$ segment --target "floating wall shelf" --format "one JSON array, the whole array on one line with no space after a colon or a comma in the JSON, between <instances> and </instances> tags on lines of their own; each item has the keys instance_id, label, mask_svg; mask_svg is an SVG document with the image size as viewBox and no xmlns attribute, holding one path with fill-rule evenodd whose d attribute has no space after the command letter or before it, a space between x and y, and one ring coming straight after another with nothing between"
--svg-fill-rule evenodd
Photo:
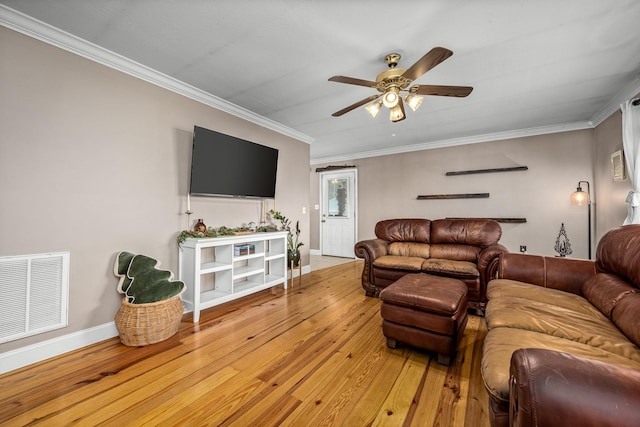
<instances>
[{"instance_id":1,"label":"floating wall shelf","mask_svg":"<svg viewBox=\"0 0 640 427\"><path fill-rule=\"evenodd\" d=\"M356 168L355 164L350 166L348 165L339 166L331 165L330 165L325 167L320 168L316 168L315 171L317 173L336 170L349 169Z\"/></svg>"},{"instance_id":2,"label":"floating wall shelf","mask_svg":"<svg viewBox=\"0 0 640 427\"><path fill-rule=\"evenodd\" d=\"M451 194L429 195L418 195L416 200L425 200L446 199L451 199L484 198L489 198L490 193L464 193L462 194Z\"/></svg>"},{"instance_id":3,"label":"floating wall shelf","mask_svg":"<svg viewBox=\"0 0 640 427\"><path fill-rule=\"evenodd\" d=\"M446 176L466 175L471 174L489 173L506 172L521 171L528 170L528 166L519 166L517 167L498 168L486 169L471 170L461 171L456 171L446 172Z\"/></svg>"},{"instance_id":4,"label":"floating wall shelf","mask_svg":"<svg viewBox=\"0 0 640 427\"><path fill-rule=\"evenodd\" d=\"M526 218L498 218L494 217L492 218L485 218L488 219L492 219L498 221L496 222L505 223L525 223L527 222ZM447 217L447 219L479 219L477 218L463 218L451 217Z\"/></svg>"}]
</instances>

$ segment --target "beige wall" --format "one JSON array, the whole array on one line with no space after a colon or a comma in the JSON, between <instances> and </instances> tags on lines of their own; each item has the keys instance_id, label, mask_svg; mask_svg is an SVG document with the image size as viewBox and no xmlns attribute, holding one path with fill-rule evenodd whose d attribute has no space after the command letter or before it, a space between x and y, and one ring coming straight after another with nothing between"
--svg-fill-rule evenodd
<instances>
[{"instance_id":1,"label":"beige wall","mask_svg":"<svg viewBox=\"0 0 640 427\"><path fill-rule=\"evenodd\" d=\"M622 114L618 110L595 129L596 147L596 153L594 166L596 178L595 184L596 196L595 222L596 228L595 238L599 239L607 231L622 224L627 215L627 205L625 201L627 194L633 188L628 177L625 181L614 182L612 177L611 154L623 148L622 133Z\"/></svg>"},{"instance_id":2,"label":"beige wall","mask_svg":"<svg viewBox=\"0 0 640 427\"><path fill-rule=\"evenodd\" d=\"M526 245L529 253L555 256L554 245L563 221L573 248L573 257L587 258L587 207L570 206L569 199L579 180L593 181L592 169L594 137L591 129L507 140L361 159L347 162L358 168L359 239L373 238L374 224L381 219L397 217L418 217L434 219L448 217L526 217L527 222L523 224L502 223L503 235L501 242L512 251L518 251L521 244ZM421 194L483 193L490 192L490 199L415 200ZM527 166L528 171L452 176L444 176L447 171L508 167ZM311 205L319 203L317 168L326 165L314 165L311 174ZM316 210L311 217L312 249L319 249L319 224Z\"/></svg>"},{"instance_id":3,"label":"beige wall","mask_svg":"<svg viewBox=\"0 0 640 427\"><path fill-rule=\"evenodd\" d=\"M260 201L192 198L192 209L195 213L189 225L185 214L190 164L192 131L195 124L280 149L277 188L277 209L293 219L301 221L302 241L309 242L309 215L301 215L302 207L308 207L309 145L303 143L7 29L0 27L0 201L0 256L66 251L71 252L69 327L64 329L0 345L0 352L103 324L112 321L120 303L112 268L116 253L122 249L158 257L164 267L177 272L178 251L176 241L177 234L202 217L209 226L236 226L260 219ZM303 263L309 263L308 245L302 247Z\"/></svg>"}]
</instances>

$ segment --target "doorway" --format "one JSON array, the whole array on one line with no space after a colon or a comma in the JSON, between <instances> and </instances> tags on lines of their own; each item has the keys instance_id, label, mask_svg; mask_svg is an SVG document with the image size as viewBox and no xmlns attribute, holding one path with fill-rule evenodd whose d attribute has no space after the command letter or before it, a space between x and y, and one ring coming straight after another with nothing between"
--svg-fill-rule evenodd
<instances>
[{"instance_id":1,"label":"doorway","mask_svg":"<svg viewBox=\"0 0 640 427\"><path fill-rule=\"evenodd\" d=\"M354 247L357 240L357 169L346 169L338 172L323 172L320 176L321 187L320 208L320 243L322 255L342 257L355 258Z\"/></svg>"}]
</instances>

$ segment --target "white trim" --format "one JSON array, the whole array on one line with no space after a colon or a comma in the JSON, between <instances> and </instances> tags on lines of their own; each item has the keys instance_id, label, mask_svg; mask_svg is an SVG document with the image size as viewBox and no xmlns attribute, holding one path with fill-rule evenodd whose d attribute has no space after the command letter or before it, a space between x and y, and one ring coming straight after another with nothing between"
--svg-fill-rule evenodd
<instances>
[{"instance_id":1,"label":"white trim","mask_svg":"<svg viewBox=\"0 0 640 427\"><path fill-rule=\"evenodd\" d=\"M5 352L0 354L0 374L24 367L98 342L118 336L119 335L114 321L101 325L44 341L30 345Z\"/></svg>"},{"instance_id":2,"label":"white trim","mask_svg":"<svg viewBox=\"0 0 640 427\"><path fill-rule=\"evenodd\" d=\"M548 134L578 130L589 129L594 127L590 121L576 122L557 125L543 126L532 128L500 132L488 134L444 140L427 142L417 144L356 153L346 155L320 158L313 158L309 161L311 165L336 162L340 162L358 159L411 152L462 145L494 141Z\"/></svg>"},{"instance_id":3,"label":"white trim","mask_svg":"<svg viewBox=\"0 0 640 427\"><path fill-rule=\"evenodd\" d=\"M312 271L310 265L303 265L302 268L302 275L310 273ZM301 276L299 272L298 267L294 267L293 272L293 278ZM287 279L290 280L292 279L291 274L290 275L291 271L292 270L288 269L289 270L287 274Z\"/></svg>"},{"instance_id":4,"label":"white trim","mask_svg":"<svg viewBox=\"0 0 640 427\"><path fill-rule=\"evenodd\" d=\"M320 249L310 249L310 255L319 256L323 255Z\"/></svg>"},{"instance_id":5,"label":"white trim","mask_svg":"<svg viewBox=\"0 0 640 427\"><path fill-rule=\"evenodd\" d=\"M591 121L594 127L598 126L612 114L620 109L620 105L640 93L640 76L636 76L632 81L627 84L615 95L605 105L602 109L592 116Z\"/></svg>"},{"instance_id":6,"label":"white trim","mask_svg":"<svg viewBox=\"0 0 640 427\"><path fill-rule=\"evenodd\" d=\"M0 5L0 25L106 66L186 97L297 140L310 144L316 140L312 137L293 129L208 93L111 51L10 8L4 5Z\"/></svg>"}]
</instances>

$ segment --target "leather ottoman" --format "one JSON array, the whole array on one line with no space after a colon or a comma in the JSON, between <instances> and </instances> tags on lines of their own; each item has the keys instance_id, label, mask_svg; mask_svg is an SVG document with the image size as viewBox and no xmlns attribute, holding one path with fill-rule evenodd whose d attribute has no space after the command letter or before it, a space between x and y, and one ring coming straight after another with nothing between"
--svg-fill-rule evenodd
<instances>
[{"instance_id":1,"label":"leather ottoman","mask_svg":"<svg viewBox=\"0 0 640 427\"><path fill-rule=\"evenodd\" d=\"M467 320L467 295L468 289L464 282L456 279L419 273L406 275L382 290L379 295L382 302L381 309L383 334L387 339L387 347L394 348L400 342L438 353L438 363L448 365L452 357L456 354L458 345L463 335Z\"/></svg>"}]
</instances>

